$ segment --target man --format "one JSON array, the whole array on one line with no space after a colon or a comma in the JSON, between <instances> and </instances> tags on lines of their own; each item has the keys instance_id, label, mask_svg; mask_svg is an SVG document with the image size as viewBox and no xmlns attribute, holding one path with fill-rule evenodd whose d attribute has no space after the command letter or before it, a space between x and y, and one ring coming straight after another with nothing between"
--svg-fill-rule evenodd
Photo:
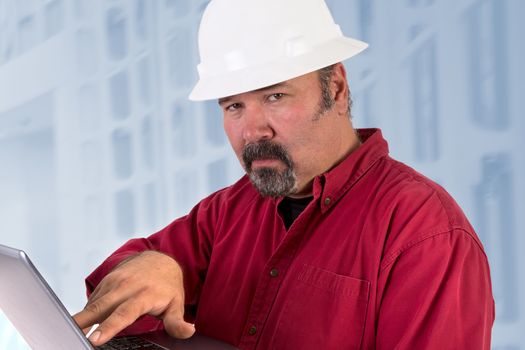
<instances>
[{"instance_id":1,"label":"man","mask_svg":"<svg viewBox=\"0 0 525 350\"><path fill-rule=\"evenodd\" d=\"M123 330L125 334L163 328L174 337L187 338L197 331L247 349L489 349L494 313L488 263L479 239L456 203L441 187L388 156L388 146L378 129L353 130L345 68L340 62L362 51L367 44L342 36L323 0L212 0L204 14L199 33L200 80L190 97L197 100L217 99L224 114L224 128L231 144L247 175L231 186L213 194L199 203L190 213L149 238L131 240L109 257L87 280L90 297L86 308L74 317L82 329L101 322L99 329L89 338L97 346Z\"/></svg>"}]
</instances>

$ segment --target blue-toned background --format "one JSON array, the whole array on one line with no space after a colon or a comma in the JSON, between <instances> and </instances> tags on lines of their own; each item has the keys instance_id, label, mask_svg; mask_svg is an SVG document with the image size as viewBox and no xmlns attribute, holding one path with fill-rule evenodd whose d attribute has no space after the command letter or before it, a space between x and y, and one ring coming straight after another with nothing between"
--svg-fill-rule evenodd
<instances>
[{"instance_id":1,"label":"blue-toned background","mask_svg":"<svg viewBox=\"0 0 525 350\"><path fill-rule=\"evenodd\" d=\"M207 0L0 0L0 243L24 248L71 312L77 312L85 303L83 277L123 242L131 237L148 235L189 210L201 197L236 180L242 173L222 130L222 120L216 102L192 103L186 98L196 78L198 22ZM524 262L525 166L525 119L520 103L524 101L525 75L525 0L327 0L345 34L370 42L368 51L346 63L355 104L353 114L357 127L380 126L390 143L391 154L442 184L456 198L479 233L490 259L497 310L493 341L493 349L525 350ZM0 349L26 349L22 342L0 312Z\"/></svg>"}]
</instances>

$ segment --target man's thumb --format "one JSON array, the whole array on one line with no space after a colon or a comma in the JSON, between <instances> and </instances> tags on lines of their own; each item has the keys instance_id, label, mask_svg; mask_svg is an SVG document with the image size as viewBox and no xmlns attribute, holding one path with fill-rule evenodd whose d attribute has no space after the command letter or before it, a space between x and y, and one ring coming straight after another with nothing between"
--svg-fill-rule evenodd
<instances>
[{"instance_id":1,"label":"man's thumb","mask_svg":"<svg viewBox=\"0 0 525 350\"><path fill-rule=\"evenodd\" d=\"M176 312L167 312L163 319L164 327L167 333L171 336L178 339L186 339L191 337L195 332L195 326L192 324L184 321L182 313Z\"/></svg>"}]
</instances>

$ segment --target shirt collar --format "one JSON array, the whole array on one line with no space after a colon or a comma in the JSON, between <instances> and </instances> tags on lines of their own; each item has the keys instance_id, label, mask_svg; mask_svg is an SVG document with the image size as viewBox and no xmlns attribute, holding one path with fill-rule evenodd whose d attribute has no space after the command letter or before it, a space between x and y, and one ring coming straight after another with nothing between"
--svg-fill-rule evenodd
<instances>
[{"instance_id":1,"label":"shirt collar","mask_svg":"<svg viewBox=\"0 0 525 350\"><path fill-rule=\"evenodd\" d=\"M380 158L387 156L389 151L387 142L383 137L380 129L357 129L358 134L362 144L354 151L347 156L342 162L332 169L314 179L313 190L314 199L320 198L320 204L322 212L326 211L338 201Z\"/></svg>"}]
</instances>

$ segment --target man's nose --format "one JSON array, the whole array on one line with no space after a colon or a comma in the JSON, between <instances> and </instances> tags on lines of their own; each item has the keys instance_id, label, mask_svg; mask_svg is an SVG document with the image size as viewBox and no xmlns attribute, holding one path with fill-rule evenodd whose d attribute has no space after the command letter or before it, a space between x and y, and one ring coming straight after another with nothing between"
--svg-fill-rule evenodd
<instances>
[{"instance_id":1,"label":"man's nose","mask_svg":"<svg viewBox=\"0 0 525 350\"><path fill-rule=\"evenodd\" d=\"M245 122L244 124L243 137L246 143L255 143L260 141L272 139L274 135L274 130L270 127L269 121L263 107L253 106L246 109L244 117Z\"/></svg>"}]
</instances>

